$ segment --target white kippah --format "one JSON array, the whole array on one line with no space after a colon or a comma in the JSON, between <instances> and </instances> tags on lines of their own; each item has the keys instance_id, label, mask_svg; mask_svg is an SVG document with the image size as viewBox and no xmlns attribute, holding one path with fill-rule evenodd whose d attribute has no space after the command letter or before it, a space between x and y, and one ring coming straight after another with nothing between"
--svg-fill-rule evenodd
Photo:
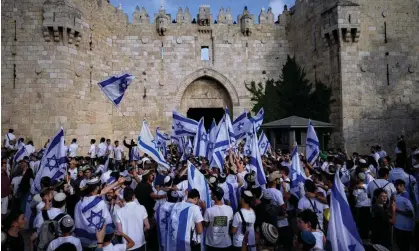
<instances>
[{"instance_id":1,"label":"white kippah","mask_svg":"<svg viewBox=\"0 0 419 251\"><path fill-rule=\"evenodd\" d=\"M164 183L166 184L167 183L171 180L171 177L170 176L166 176L164 179Z\"/></svg>"},{"instance_id":2,"label":"white kippah","mask_svg":"<svg viewBox=\"0 0 419 251\"><path fill-rule=\"evenodd\" d=\"M87 185L96 185L100 183L100 179L96 177L92 179L91 179L86 182Z\"/></svg>"},{"instance_id":3,"label":"white kippah","mask_svg":"<svg viewBox=\"0 0 419 251\"><path fill-rule=\"evenodd\" d=\"M58 194L54 195L54 201L61 202L65 200L66 199L66 195L63 193L56 193Z\"/></svg>"},{"instance_id":4,"label":"white kippah","mask_svg":"<svg viewBox=\"0 0 419 251\"><path fill-rule=\"evenodd\" d=\"M361 160L360 158L359 163L366 164L367 163L366 160L362 159Z\"/></svg>"}]
</instances>

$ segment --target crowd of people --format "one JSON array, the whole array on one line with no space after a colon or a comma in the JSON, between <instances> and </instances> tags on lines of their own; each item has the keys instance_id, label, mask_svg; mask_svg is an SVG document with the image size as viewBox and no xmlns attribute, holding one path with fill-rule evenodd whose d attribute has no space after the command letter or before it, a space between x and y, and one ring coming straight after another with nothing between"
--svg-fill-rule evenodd
<instances>
[{"instance_id":1,"label":"crowd of people","mask_svg":"<svg viewBox=\"0 0 419 251\"><path fill-rule=\"evenodd\" d=\"M110 139L101 138L98 145L93 138L88 153L80 153L76 138L66 148L67 172L62 180L54 180L47 176L41 178L41 191L34 193L31 189L48 141L42 149L36 150L32 141L25 142L23 138L18 139L11 128L3 141L1 164L2 178L1 185L2 249L7 250L165 250L328 250L327 232L330 215L330 195L335 175L340 175L360 235L367 250L387 250L396 245L400 251L419 247L418 212L419 149L415 146L407 150L402 136L397 143L396 155L393 159L379 146L372 147L371 152L365 155L354 153L349 156L346 151L322 152L312 166L302 153L298 156L306 178L303 185L304 195L298 199L291 191L290 183L292 168L290 151L275 150L262 156L263 169L268 183L262 187L255 184L256 174L249 166L249 157L243 154L243 144L239 144L237 149L227 151L223 169L211 168L208 159L190 154L184 160L176 144L169 145L166 160L170 165L170 169L162 168L151 158L140 151L134 140L127 142L125 137L122 146L117 140L112 143ZM211 192L211 205L207 205L201 198L199 190L188 187L188 162L196 167L205 177ZM16 151L23 146L28 155L16 163L14 159ZM31 234L25 246L22 231Z\"/></svg>"}]
</instances>

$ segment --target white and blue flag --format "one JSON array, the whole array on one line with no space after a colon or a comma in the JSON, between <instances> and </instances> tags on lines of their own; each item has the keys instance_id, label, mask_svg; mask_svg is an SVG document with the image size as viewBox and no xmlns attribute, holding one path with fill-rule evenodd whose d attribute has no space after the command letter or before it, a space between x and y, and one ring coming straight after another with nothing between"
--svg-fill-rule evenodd
<instances>
[{"instance_id":1,"label":"white and blue flag","mask_svg":"<svg viewBox=\"0 0 419 251\"><path fill-rule=\"evenodd\" d=\"M159 251L169 251L172 249L171 248L167 246L167 243L169 231L170 216L174 205L175 205L175 203L165 202L158 207L155 214L156 221L158 234L158 239L160 247Z\"/></svg>"},{"instance_id":2,"label":"white and blue flag","mask_svg":"<svg viewBox=\"0 0 419 251\"><path fill-rule=\"evenodd\" d=\"M265 109L261 108L256 115L250 118L249 120L254 124L256 128L256 132L259 131L260 128L263 122L264 116L264 110Z\"/></svg>"},{"instance_id":3,"label":"white and blue flag","mask_svg":"<svg viewBox=\"0 0 419 251\"><path fill-rule=\"evenodd\" d=\"M253 129L253 133L251 143L251 151L249 159L249 163L250 169L255 171L256 175L256 185L261 186L266 184L266 176L264 171L260 153L259 150L257 135L256 130L256 126L254 125Z\"/></svg>"},{"instance_id":4,"label":"white and blue flag","mask_svg":"<svg viewBox=\"0 0 419 251\"><path fill-rule=\"evenodd\" d=\"M253 133L246 133L245 140L245 142L243 150L243 155L246 156L250 156L251 154L252 143Z\"/></svg>"},{"instance_id":5,"label":"white and blue flag","mask_svg":"<svg viewBox=\"0 0 419 251\"><path fill-rule=\"evenodd\" d=\"M193 239L192 235L191 237L192 231L190 230L194 228L193 214L191 208L196 206L192 204L184 201L175 204L172 209L170 219L167 236L167 242L166 247L168 247L168 250L185 251L191 251L191 240ZM196 236L196 233L193 235Z\"/></svg>"},{"instance_id":6,"label":"white and blue flag","mask_svg":"<svg viewBox=\"0 0 419 251\"><path fill-rule=\"evenodd\" d=\"M226 106L225 113L225 124L227 128L229 140L229 143L230 147L234 147L236 144L236 139L233 126L231 121L228 108Z\"/></svg>"},{"instance_id":7,"label":"white and blue flag","mask_svg":"<svg viewBox=\"0 0 419 251\"><path fill-rule=\"evenodd\" d=\"M209 137L205 129L204 124L204 118L201 118L198 125L198 129L194 139L194 148L193 153L195 157L202 156L202 157L206 157L207 155L207 146L209 139Z\"/></svg>"},{"instance_id":8,"label":"white and blue flag","mask_svg":"<svg viewBox=\"0 0 419 251\"><path fill-rule=\"evenodd\" d=\"M144 119L142 126L141 132L138 138L139 150L145 153L151 158L155 160L158 164L164 166L164 167L169 169L169 166L160 151L158 151L158 145L156 140L151 133L149 128L145 120Z\"/></svg>"},{"instance_id":9,"label":"white and blue flag","mask_svg":"<svg viewBox=\"0 0 419 251\"><path fill-rule=\"evenodd\" d=\"M319 141L311 121L310 119L307 131L306 146L306 151L307 161L312 165L316 160L319 155L320 151L320 147Z\"/></svg>"},{"instance_id":10,"label":"white and blue flag","mask_svg":"<svg viewBox=\"0 0 419 251\"><path fill-rule=\"evenodd\" d=\"M28 154L24 145L23 144L15 154L13 158L13 164L15 165L26 156L28 156Z\"/></svg>"},{"instance_id":11,"label":"white and blue flag","mask_svg":"<svg viewBox=\"0 0 419 251\"><path fill-rule=\"evenodd\" d=\"M105 95L105 96L109 98L112 103L116 106L117 108L120 103L121 102L128 87L135 78L135 77L130 74L126 73L128 74L124 74L116 76L112 76L98 83L99 86Z\"/></svg>"},{"instance_id":12,"label":"white and blue flag","mask_svg":"<svg viewBox=\"0 0 419 251\"><path fill-rule=\"evenodd\" d=\"M213 150L215 142L216 142L217 130L217 126L214 118L213 121L209 130L208 135L208 140L206 152L206 157L209 162L210 163L211 163Z\"/></svg>"},{"instance_id":13,"label":"white and blue flag","mask_svg":"<svg viewBox=\"0 0 419 251\"><path fill-rule=\"evenodd\" d=\"M200 200L206 203L206 208L212 207L211 206L211 198L209 190L209 187L205 177L204 176L189 160L188 163L188 190L197 189L200 195Z\"/></svg>"},{"instance_id":14,"label":"white and blue flag","mask_svg":"<svg viewBox=\"0 0 419 251\"><path fill-rule=\"evenodd\" d=\"M66 171L67 161L64 143L64 132L62 127L60 129L50 142L40 162L39 169L37 173L31 189L31 193L35 194L40 192L41 188L40 182L42 177L47 176L51 178L51 183L65 176Z\"/></svg>"},{"instance_id":15,"label":"white and blue flag","mask_svg":"<svg viewBox=\"0 0 419 251\"><path fill-rule=\"evenodd\" d=\"M331 251L338 251L342 250L355 251L365 251L361 239L358 233L356 225L353 218L351 210L348 203L343 184L339 176L340 175L335 175L334 182L331 193L330 202L330 219L328 225L328 233L327 235L328 245ZM337 170L336 174L339 174L340 170Z\"/></svg>"},{"instance_id":16,"label":"white and blue flag","mask_svg":"<svg viewBox=\"0 0 419 251\"><path fill-rule=\"evenodd\" d=\"M307 178L305 175L305 173L300 164L300 160L298 152L298 147L296 143L292 153L291 171L290 169L291 176L290 189L291 194L292 194L298 198L299 198L303 197L304 193L304 183Z\"/></svg>"},{"instance_id":17,"label":"white and blue flag","mask_svg":"<svg viewBox=\"0 0 419 251\"><path fill-rule=\"evenodd\" d=\"M221 170L223 170L224 166L224 160L226 153L229 148L230 144L227 127L225 123L225 115L222 120L219 124L219 129L214 146L213 151L212 162L211 167L217 167Z\"/></svg>"},{"instance_id":18,"label":"white and blue flag","mask_svg":"<svg viewBox=\"0 0 419 251\"><path fill-rule=\"evenodd\" d=\"M169 141L171 139L169 135L166 133L160 131L159 127L157 127L156 130L156 140L159 147L159 149L163 154L163 156L167 156L167 141Z\"/></svg>"},{"instance_id":19,"label":"white and blue flag","mask_svg":"<svg viewBox=\"0 0 419 251\"><path fill-rule=\"evenodd\" d=\"M261 155L265 155L267 153L270 148L270 143L268 139L264 133L263 131L260 136L258 144L260 152Z\"/></svg>"},{"instance_id":20,"label":"white and blue flag","mask_svg":"<svg viewBox=\"0 0 419 251\"><path fill-rule=\"evenodd\" d=\"M194 137L197 131L198 123L198 122L192 119L188 118L185 117L178 113L174 111L173 112L173 122L174 132L175 136L189 136Z\"/></svg>"},{"instance_id":21,"label":"white and blue flag","mask_svg":"<svg viewBox=\"0 0 419 251\"><path fill-rule=\"evenodd\" d=\"M247 111L245 111L235 119L232 124L233 125L236 141L238 141L246 137L248 131L252 130L252 122L249 120Z\"/></svg>"}]
</instances>

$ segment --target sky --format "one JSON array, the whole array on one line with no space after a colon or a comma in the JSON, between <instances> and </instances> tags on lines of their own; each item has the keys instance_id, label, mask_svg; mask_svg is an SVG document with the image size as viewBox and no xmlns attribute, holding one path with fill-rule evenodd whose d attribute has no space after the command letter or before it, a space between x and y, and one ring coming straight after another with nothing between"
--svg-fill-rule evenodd
<instances>
[{"instance_id":1,"label":"sky","mask_svg":"<svg viewBox=\"0 0 419 251\"><path fill-rule=\"evenodd\" d=\"M195 19L199 9L199 5L204 4L210 5L212 17L212 20L216 20L221 6L225 9L230 8L234 21L236 21L238 15L242 13L245 5L247 6L250 13L255 15L256 22L262 8L268 9L268 7L272 7L273 12L275 15L275 21L277 20L277 16L282 13L284 5L287 4L288 8L294 5L295 0L257 0L259 1L251 0L111 0L111 3L116 6L122 5L123 11L128 15L130 20L132 20L132 14L135 10L135 6L145 7L150 17L154 17L154 13L157 13L162 1L167 13L172 15L172 20L175 16L179 7L184 8L188 6L193 19L194 17Z\"/></svg>"}]
</instances>

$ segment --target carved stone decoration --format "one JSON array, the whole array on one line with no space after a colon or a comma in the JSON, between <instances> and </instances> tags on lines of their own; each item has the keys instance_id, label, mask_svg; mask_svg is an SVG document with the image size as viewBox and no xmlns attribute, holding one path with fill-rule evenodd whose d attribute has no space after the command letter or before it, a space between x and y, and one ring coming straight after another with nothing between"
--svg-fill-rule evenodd
<instances>
[{"instance_id":1,"label":"carved stone decoration","mask_svg":"<svg viewBox=\"0 0 419 251\"><path fill-rule=\"evenodd\" d=\"M266 44L267 41L266 38L261 38L261 42L262 44Z\"/></svg>"},{"instance_id":2,"label":"carved stone decoration","mask_svg":"<svg viewBox=\"0 0 419 251\"><path fill-rule=\"evenodd\" d=\"M156 29L158 33L160 36L164 36L167 30L168 26L170 22L170 18L166 15L165 10L164 8L161 8L155 19L156 27Z\"/></svg>"},{"instance_id":3,"label":"carved stone decoration","mask_svg":"<svg viewBox=\"0 0 419 251\"><path fill-rule=\"evenodd\" d=\"M247 6L246 6L244 10L242 15L239 16L241 31L245 36L251 36L253 25L254 22L253 17L248 11Z\"/></svg>"},{"instance_id":4,"label":"carved stone decoration","mask_svg":"<svg viewBox=\"0 0 419 251\"><path fill-rule=\"evenodd\" d=\"M46 42L51 42L51 33L53 36L53 40L56 42L60 42L62 38L68 38L67 43L70 44L74 44L78 46L82 36L82 14L80 10L76 7L72 0L46 0L43 5L43 27L42 29L44 38Z\"/></svg>"},{"instance_id":5,"label":"carved stone decoration","mask_svg":"<svg viewBox=\"0 0 419 251\"><path fill-rule=\"evenodd\" d=\"M179 36L176 40L177 44L181 44L182 42L182 38L180 37Z\"/></svg>"},{"instance_id":6,"label":"carved stone decoration","mask_svg":"<svg viewBox=\"0 0 419 251\"><path fill-rule=\"evenodd\" d=\"M210 26L211 22L210 6L208 5L200 5L199 10L199 12L197 17L198 23L201 26Z\"/></svg>"},{"instance_id":7,"label":"carved stone decoration","mask_svg":"<svg viewBox=\"0 0 419 251\"><path fill-rule=\"evenodd\" d=\"M148 42L148 38L144 37L142 39L141 37L141 41L143 44L147 44Z\"/></svg>"}]
</instances>

